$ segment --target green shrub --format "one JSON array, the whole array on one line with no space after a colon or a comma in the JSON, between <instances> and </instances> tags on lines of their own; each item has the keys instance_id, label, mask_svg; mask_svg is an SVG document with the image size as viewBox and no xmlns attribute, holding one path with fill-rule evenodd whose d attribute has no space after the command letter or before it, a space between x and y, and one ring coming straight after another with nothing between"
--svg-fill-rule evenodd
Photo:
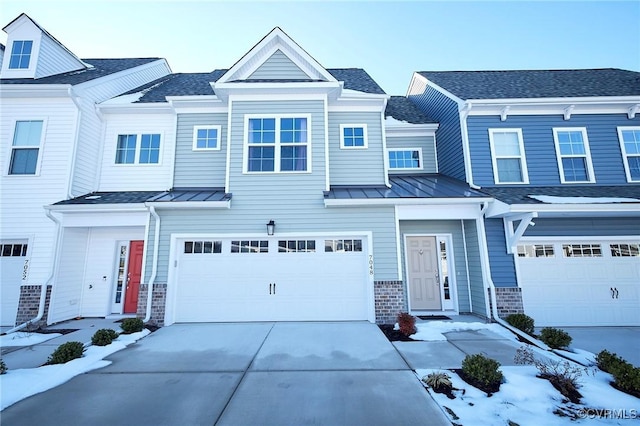
<instances>
[{"instance_id":1,"label":"green shrub","mask_svg":"<svg viewBox=\"0 0 640 426\"><path fill-rule=\"evenodd\" d=\"M123 334L129 334L142 331L144 327L144 324L141 318L127 318L122 321L121 325L122 331L123 329Z\"/></svg>"},{"instance_id":2,"label":"green shrub","mask_svg":"<svg viewBox=\"0 0 640 426\"><path fill-rule=\"evenodd\" d=\"M7 372L7 368L5 362L0 357L0 375L3 374L5 374Z\"/></svg>"},{"instance_id":3,"label":"green shrub","mask_svg":"<svg viewBox=\"0 0 640 426\"><path fill-rule=\"evenodd\" d=\"M78 358L82 357L84 350L84 345L80 342L72 341L61 344L49 357L47 363L48 365L57 364L62 364Z\"/></svg>"},{"instance_id":4,"label":"green shrub","mask_svg":"<svg viewBox=\"0 0 640 426\"><path fill-rule=\"evenodd\" d=\"M415 326L416 321L416 317L406 312L402 312L397 315L397 320L399 327L400 332L407 336L417 333L417 328Z\"/></svg>"},{"instance_id":5,"label":"green shrub","mask_svg":"<svg viewBox=\"0 0 640 426\"><path fill-rule=\"evenodd\" d=\"M530 335L534 335L534 319L530 317L523 313L517 313L515 314L508 315L505 319L510 325Z\"/></svg>"},{"instance_id":6,"label":"green shrub","mask_svg":"<svg viewBox=\"0 0 640 426\"><path fill-rule=\"evenodd\" d=\"M462 378L472 385L490 394L499 390L500 385L504 378L502 373L499 369L500 363L481 354L477 354L466 356L462 363Z\"/></svg>"},{"instance_id":7,"label":"green shrub","mask_svg":"<svg viewBox=\"0 0 640 426\"><path fill-rule=\"evenodd\" d=\"M640 398L640 368L634 366L614 353L604 350L596 355L597 366L602 370L613 375L614 379L613 385L620 390Z\"/></svg>"},{"instance_id":8,"label":"green shrub","mask_svg":"<svg viewBox=\"0 0 640 426\"><path fill-rule=\"evenodd\" d=\"M620 365L625 363L624 359L623 359L616 354L610 352L606 350L602 350L596 357L596 362L599 369L608 373L613 374L613 371L617 369Z\"/></svg>"},{"instance_id":9,"label":"green shrub","mask_svg":"<svg viewBox=\"0 0 640 426\"><path fill-rule=\"evenodd\" d=\"M554 349L559 349L568 347L572 340L569 334L563 330L551 327L544 327L540 332L539 339L550 347Z\"/></svg>"},{"instance_id":10,"label":"green shrub","mask_svg":"<svg viewBox=\"0 0 640 426\"><path fill-rule=\"evenodd\" d=\"M114 330L110 329L101 329L96 331L92 337L92 344L98 346L105 346L111 344L113 340L114 340L118 337L118 333Z\"/></svg>"}]
</instances>

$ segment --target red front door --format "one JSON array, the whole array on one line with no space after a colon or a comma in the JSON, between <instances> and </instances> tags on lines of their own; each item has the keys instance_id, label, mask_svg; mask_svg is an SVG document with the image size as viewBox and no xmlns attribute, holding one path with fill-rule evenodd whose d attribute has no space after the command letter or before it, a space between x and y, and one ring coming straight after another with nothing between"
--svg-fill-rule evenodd
<instances>
[{"instance_id":1,"label":"red front door","mask_svg":"<svg viewBox=\"0 0 640 426\"><path fill-rule=\"evenodd\" d=\"M139 287L141 279L141 275L144 243L143 241L131 241L130 246L128 266L127 281L125 295L124 313L136 313L137 311Z\"/></svg>"}]
</instances>

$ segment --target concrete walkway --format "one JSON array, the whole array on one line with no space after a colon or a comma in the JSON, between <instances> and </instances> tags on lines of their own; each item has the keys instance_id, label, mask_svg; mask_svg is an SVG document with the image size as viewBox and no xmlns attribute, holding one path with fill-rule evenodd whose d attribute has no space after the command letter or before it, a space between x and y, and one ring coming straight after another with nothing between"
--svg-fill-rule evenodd
<instances>
[{"instance_id":1,"label":"concrete walkway","mask_svg":"<svg viewBox=\"0 0 640 426\"><path fill-rule=\"evenodd\" d=\"M439 407L425 390L401 354L384 336L376 325L366 322L310 323L177 324L159 330L127 348L108 357L113 362L110 366L81 375L60 386L17 403L2 412L2 425L202 425L446 425L450 424Z\"/></svg>"}]
</instances>

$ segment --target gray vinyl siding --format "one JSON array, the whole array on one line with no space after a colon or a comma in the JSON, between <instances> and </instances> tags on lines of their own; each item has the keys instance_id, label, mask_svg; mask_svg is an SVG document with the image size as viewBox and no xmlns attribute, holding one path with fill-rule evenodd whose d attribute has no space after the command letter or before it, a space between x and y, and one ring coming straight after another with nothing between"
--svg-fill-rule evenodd
<instances>
[{"instance_id":1,"label":"gray vinyl siding","mask_svg":"<svg viewBox=\"0 0 640 426\"><path fill-rule=\"evenodd\" d=\"M174 180L173 187L224 187L227 149L227 114L220 113L212 114L179 114L177 118L176 149ZM206 126L208 125L221 125L221 130L219 137L220 149L211 151L193 151L193 132L195 126Z\"/></svg>"},{"instance_id":2,"label":"gray vinyl siding","mask_svg":"<svg viewBox=\"0 0 640 426\"><path fill-rule=\"evenodd\" d=\"M506 243L504 231L503 219L485 219L485 227L488 249L491 273L492 279L496 287L516 287L516 277L514 259L512 254L508 254L506 248Z\"/></svg>"},{"instance_id":3,"label":"gray vinyl siding","mask_svg":"<svg viewBox=\"0 0 640 426\"><path fill-rule=\"evenodd\" d=\"M279 50L278 50L270 57L257 69L250 75L248 79L309 79L309 76L305 73L283 53Z\"/></svg>"},{"instance_id":4,"label":"gray vinyl siding","mask_svg":"<svg viewBox=\"0 0 640 426\"><path fill-rule=\"evenodd\" d=\"M330 112L328 117L329 133L330 185L384 185L384 154L382 140L382 123L381 114L374 112ZM367 130L368 149L341 149L340 124L367 124Z\"/></svg>"},{"instance_id":5,"label":"gray vinyl siding","mask_svg":"<svg viewBox=\"0 0 640 426\"><path fill-rule=\"evenodd\" d=\"M474 183L481 186L495 186L492 167L488 128L520 128L522 131L530 185L546 186L551 185L561 185L553 134L553 127L586 127L596 184L612 185L627 184L617 130L617 126L640 126L640 115L631 120L624 114L591 114L589 115L572 115L570 120L564 120L563 115L523 116L508 116L505 121L501 121L499 116L471 116L467 118Z\"/></svg>"},{"instance_id":6,"label":"gray vinyl siding","mask_svg":"<svg viewBox=\"0 0 640 426\"><path fill-rule=\"evenodd\" d=\"M424 137L387 137L387 149L418 148L422 148L422 154L423 168L420 170L389 170L389 174L436 173L437 171L437 166L435 156L435 145L433 136L428 136Z\"/></svg>"},{"instance_id":7,"label":"gray vinyl siding","mask_svg":"<svg viewBox=\"0 0 640 426\"><path fill-rule=\"evenodd\" d=\"M470 312L468 286L465 258L464 240L462 234L462 225L461 221L451 220L440 220L420 221L412 220L410 221L401 221L400 225L402 256L402 261L403 281L407 284L405 248L404 246L405 240L405 235L410 234L428 235L439 234L451 234L454 248L455 276L454 276L457 289L457 299L460 312Z\"/></svg>"},{"instance_id":8,"label":"gray vinyl siding","mask_svg":"<svg viewBox=\"0 0 640 426\"><path fill-rule=\"evenodd\" d=\"M637 236L640 240L640 218L624 217L617 217L615 218L573 218L569 219L557 218L536 218L534 227L528 227L524 235L526 237L531 237L592 236Z\"/></svg>"},{"instance_id":9,"label":"gray vinyl siding","mask_svg":"<svg viewBox=\"0 0 640 426\"><path fill-rule=\"evenodd\" d=\"M71 57L70 54L61 47L49 37L43 34L41 38L39 52L37 55L37 63L35 73L35 78L39 78L71 71L82 69L84 67L79 62ZM36 60L35 52L32 52L31 60Z\"/></svg>"},{"instance_id":10,"label":"gray vinyl siding","mask_svg":"<svg viewBox=\"0 0 640 426\"><path fill-rule=\"evenodd\" d=\"M232 237L240 232L266 236L266 223L272 218L276 224L276 236L280 233L294 232L303 234L307 232L323 232L321 233L373 231L374 280L397 280L397 250L395 234L394 207L358 208L324 208L320 197L305 196L297 193L274 194L261 200L261 205L257 208L250 204L232 204L232 209L212 210L157 210L161 216L161 224L157 283L166 283L168 277L170 238L172 233L183 233L198 234L209 233ZM151 224L146 263L146 282L151 274L154 237L155 227Z\"/></svg>"},{"instance_id":11,"label":"gray vinyl siding","mask_svg":"<svg viewBox=\"0 0 640 426\"><path fill-rule=\"evenodd\" d=\"M430 87L426 87L423 93L414 95L407 96L412 101L431 118L435 120L440 124L436 134L438 162L439 172L461 180L466 180L462 141L461 134L460 119L457 102Z\"/></svg>"},{"instance_id":12,"label":"gray vinyl siding","mask_svg":"<svg viewBox=\"0 0 640 426\"><path fill-rule=\"evenodd\" d=\"M483 276L478 237L476 220L466 220L464 223L464 231L466 240L467 254L467 260L469 272L469 281L471 284L471 294L472 312L478 315L486 316L486 293Z\"/></svg>"}]
</instances>

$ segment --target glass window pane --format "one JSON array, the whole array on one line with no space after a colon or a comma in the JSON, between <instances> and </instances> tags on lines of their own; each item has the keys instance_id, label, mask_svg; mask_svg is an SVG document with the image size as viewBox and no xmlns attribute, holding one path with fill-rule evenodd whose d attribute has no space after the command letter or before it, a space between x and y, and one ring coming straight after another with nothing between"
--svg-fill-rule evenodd
<instances>
[{"instance_id":1,"label":"glass window pane","mask_svg":"<svg viewBox=\"0 0 640 426\"><path fill-rule=\"evenodd\" d=\"M518 134L514 132L498 132L493 134L494 148L495 154L498 156L521 156L520 149L518 138Z\"/></svg>"},{"instance_id":2,"label":"glass window pane","mask_svg":"<svg viewBox=\"0 0 640 426\"><path fill-rule=\"evenodd\" d=\"M632 157L628 157L628 162L630 175L631 179L635 181L640 180L640 156L636 156Z\"/></svg>"},{"instance_id":3,"label":"glass window pane","mask_svg":"<svg viewBox=\"0 0 640 426\"><path fill-rule=\"evenodd\" d=\"M588 179L586 165L584 158L563 158L562 161L564 173L565 181L576 182L587 181Z\"/></svg>"},{"instance_id":4,"label":"glass window pane","mask_svg":"<svg viewBox=\"0 0 640 426\"><path fill-rule=\"evenodd\" d=\"M26 147L24 146L38 147L41 140L43 121L17 121L16 124L13 142L13 146Z\"/></svg>"},{"instance_id":5,"label":"glass window pane","mask_svg":"<svg viewBox=\"0 0 640 426\"><path fill-rule=\"evenodd\" d=\"M499 182L523 182L523 178L521 168L521 164L519 159L497 159L496 161L498 172Z\"/></svg>"},{"instance_id":6,"label":"glass window pane","mask_svg":"<svg viewBox=\"0 0 640 426\"><path fill-rule=\"evenodd\" d=\"M39 149L13 149L10 168L10 174L20 175L23 174L35 174L38 158L38 153Z\"/></svg>"}]
</instances>

